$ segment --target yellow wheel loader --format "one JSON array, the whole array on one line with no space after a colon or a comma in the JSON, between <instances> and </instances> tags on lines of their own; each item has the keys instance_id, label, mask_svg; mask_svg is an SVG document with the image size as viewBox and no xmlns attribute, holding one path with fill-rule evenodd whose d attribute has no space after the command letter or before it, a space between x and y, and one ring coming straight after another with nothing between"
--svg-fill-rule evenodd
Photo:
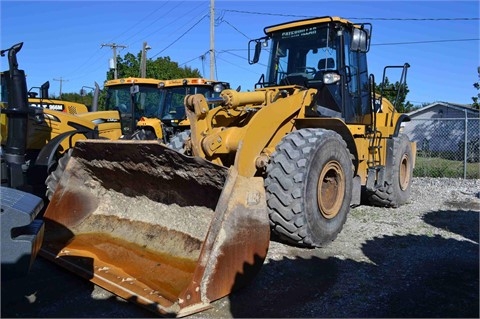
<instances>
[{"instance_id":1,"label":"yellow wheel loader","mask_svg":"<svg viewBox=\"0 0 480 319\"><path fill-rule=\"evenodd\" d=\"M58 159L80 139L95 138L118 139L121 134L120 117L117 111L89 112L84 104L48 99L48 82L41 87L41 97L37 99L28 95L24 73L18 73L16 57L9 57L10 71L1 73L1 112L0 116L2 161L1 165L2 175L2 185L21 189L35 194L42 197L45 192L45 180L49 172L56 167ZM18 52L24 44L20 43L7 50L1 52Z\"/></svg>"},{"instance_id":2,"label":"yellow wheel loader","mask_svg":"<svg viewBox=\"0 0 480 319\"><path fill-rule=\"evenodd\" d=\"M48 92L50 85L49 81L47 81L40 87L31 87L28 93L28 100L29 106L59 111L71 114L77 114L89 112L89 108L85 104L81 103L49 98ZM40 95L36 92L31 91L36 88L39 89Z\"/></svg>"},{"instance_id":3,"label":"yellow wheel loader","mask_svg":"<svg viewBox=\"0 0 480 319\"><path fill-rule=\"evenodd\" d=\"M196 94L185 96L185 110L190 126L190 135L180 143L167 147L156 141L78 141L45 214L46 228L42 255L122 297L161 314L184 316L209 307L211 303L248 283L259 270L267 253L271 232L286 243L303 247L321 247L335 239L345 223L350 208L361 204L362 197L371 204L395 207L408 201L415 158L415 145L399 132L401 122L409 119L396 111L396 105L374 91L374 76L368 74L367 59L372 31L371 24L356 24L339 17L320 17L284 23L264 28L265 36L249 43L249 63L257 63L263 46L269 46L269 63L266 74L261 76L252 93L226 89L216 99ZM401 89L406 80L407 63L402 68Z\"/></svg>"}]
</instances>

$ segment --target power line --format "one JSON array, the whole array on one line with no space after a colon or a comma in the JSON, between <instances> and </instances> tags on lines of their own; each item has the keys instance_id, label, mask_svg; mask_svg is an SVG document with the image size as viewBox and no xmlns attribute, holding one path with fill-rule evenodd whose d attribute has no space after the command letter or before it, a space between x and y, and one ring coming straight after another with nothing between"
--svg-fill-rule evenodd
<instances>
[{"instance_id":1,"label":"power line","mask_svg":"<svg viewBox=\"0 0 480 319\"><path fill-rule=\"evenodd\" d=\"M137 22L134 25L127 29L119 35L118 34L117 38L125 34L129 31L131 30L142 22L148 17L152 15L165 6L168 2L168 1L158 8L152 11ZM76 72L81 69L84 70L83 66L85 66L92 58L98 54L101 48L100 46L100 49L99 49L93 53L92 54L88 59L77 68L73 71L68 74L78 73ZM99 57L92 63L95 63L99 61L99 60L104 57ZM84 75L82 76L78 76L73 79L77 79L86 76ZM131 37L127 39L129 39L137 34L138 32ZM86 74L90 75L90 71ZM113 42L113 39L112 41L109 42ZM140 30L141 31L144 29Z\"/></svg>"},{"instance_id":2,"label":"power line","mask_svg":"<svg viewBox=\"0 0 480 319\"><path fill-rule=\"evenodd\" d=\"M160 51L156 54L151 57L151 59L157 56L166 50L178 41L190 31L197 25L205 18L208 16L206 15L204 15L193 25L175 40L166 47Z\"/></svg>"},{"instance_id":3,"label":"power line","mask_svg":"<svg viewBox=\"0 0 480 319\"><path fill-rule=\"evenodd\" d=\"M153 30L150 33L143 36L145 38L147 38L153 34L159 35L157 34L161 33L158 31L160 31L171 25L172 24L166 24L157 29ZM189 15L200 7L204 5L205 4L201 3L200 4L193 8L189 11L187 13L187 11L182 14L182 17L189 17ZM181 28L176 28L178 29L173 32L169 32L170 35L174 33L180 29ZM195 18L191 17L193 18L189 18L188 21L191 21L195 19ZM180 19L176 19L175 22L179 22ZM166 15L172 11L173 9L171 10L164 15ZM163 18L163 19L166 17L162 16L158 19ZM166 32L164 32L163 35L166 35ZM206 14L204 13L203 13L202 16ZM174 10L176 8L175 6ZM156 21L159 19L155 20Z\"/></svg>"},{"instance_id":4,"label":"power line","mask_svg":"<svg viewBox=\"0 0 480 319\"><path fill-rule=\"evenodd\" d=\"M232 62L217 55L217 59L219 59L223 61L228 64L232 65L236 67L252 73L258 74L258 72L256 72L251 69L246 68L238 65L239 64L232 63Z\"/></svg>"},{"instance_id":5,"label":"power line","mask_svg":"<svg viewBox=\"0 0 480 319\"><path fill-rule=\"evenodd\" d=\"M105 55L99 55L101 47L100 49L94 52L89 58L73 71L68 74L75 75L74 79L78 79L87 76L91 76L91 71L85 70L84 66L88 64L88 69L93 69L95 64L97 66L99 61L105 58ZM146 29L159 20L165 18L165 15L167 15L175 9L182 5L186 1L182 1L177 4L171 9L158 17L145 27L137 31L132 35L127 37L126 40L129 40L139 35L140 34L145 38L152 34L157 33L158 30L154 31L150 33L146 36L140 33ZM150 12L133 25L117 36L116 38L122 37L122 36L127 34L127 32L132 30L136 27L143 23L146 19L165 7L170 1L167 1L159 7L154 10ZM188 13L192 12L204 4L199 4L187 13L182 16L188 15ZM79 75L79 70L82 70L83 74ZM132 43L126 43L130 47ZM88 63L89 61L93 61L89 64ZM113 40L108 42L114 42Z\"/></svg>"},{"instance_id":6,"label":"power line","mask_svg":"<svg viewBox=\"0 0 480 319\"><path fill-rule=\"evenodd\" d=\"M480 20L480 18L380 18L382 17L374 18L367 18L369 17L364 18L348 17L345 19L356 20L368 20L389 21L476 21Z\"/></svg>"},{"instance_id":7,"label":"power line","mask_svg":"<svg viewBox=\"0 0 480 319\"><path fill-rule=\"evenodd\" d=\"M177 5L166 12L164 12L156 19L152 21L152 22L141 29L134 34L127 38L125 41L129 40L140 34L143 31L147 29L158 21L165 18L167 16L174 10L176 9L184 3L184 1L182 1L177 4ZM160 30L168 26L170 24L167 24L162 26L158 29L154 30L148 34L141 34L142 39L147 39L150 35L154 34L158 34ZM142 20L138 22L145 22ZM133 43L129 43L130 46Z\"/></svg>"},{"instance_id":8,"label":"power line","mask_svg":"<svg viewBox=\"0 0 480 319\"><path fill-rule=\"evenodd\" d=\"M440 40L420 41L403 42L383 43L373 44L372 42L371 46L391 45L396 45L415 44L434 43L454 42L478 41L480 40L479 38L473 38L471 39L458 39Z\"/></svg>"},{"instance_id":9,"label":"power line","mask_svg":"<svg viewBox=\"0 0 480 319\"><path fill-rule=\"evenodd\" d=\"M253 12L249 11L227 9L222 11L228 12L241 13L245 14L264 15L279 16L292 17L296 17L303 18L314 17L312 16L299 15L283 14L278 13L260 12Z\"/></svg>"},{"instance_id":10,"label":"power line","mask_svg":"<svg viewBox=\"0 0 480 319\"><path fill-rule=\"evenodd\" d=\"M141 23L145 21L145 19L149 17L161 9L166 5L167 5L169 1L166 1L166 2L156 9L152 11L148 14L139 20L131 27L126 29L126 30L116 37L117 38L121 37L122 36L135 27ZM142 29L138 31L124 41L126 41L137 35L137 34L145 29L163 17L161 14L160 17ZM179 5L183 3L182 1ZM171 10L167 13L168 14Z\"/></svg>"},{"instance_id":11,"label":"power line","mask_svg":"<svg viewBox=\"0 0 480 319\"><path fill-rule=\"evenodd\" d=\"M237 28L230 23L222 17L220 20L220 22L224 22L226 23L235 30L249 40L251 40L251 38L246 35L246 34L242 32Z\"/></svg>"},{"instance_id":12,"label":"power line","mask_svg":"<svg viewBox=\"0 0 480 319\"><path fill-rule=\"evenodd\" d=\"M476 17L467 17L445 18L389 18L375 17L377 18L371 17L346 17L346 19L355 20L379 20L390 21L388 20L395 21L476 21L480 20L480 18ZM282 16L287 17L310 18L316 17L317 16L305 15L298 15L277 13L263 12L255 12L251 11L237 10L226 9L222 11L229 12L258 15Z\"/></svg>"},{"instance_id":13,"label":"power line","mask_svg":"<svg viewBox=\"0 0 480 319\"><path fill-rule=\"evenodd\" d=\"M178 65L181 66L182 66L190 62L200 58L200 59L204 59L206 54L207 54L211 51L209 50L208 50L202 54L191 59L187 61L180 64Z\"/></svg>"}]
</instances>

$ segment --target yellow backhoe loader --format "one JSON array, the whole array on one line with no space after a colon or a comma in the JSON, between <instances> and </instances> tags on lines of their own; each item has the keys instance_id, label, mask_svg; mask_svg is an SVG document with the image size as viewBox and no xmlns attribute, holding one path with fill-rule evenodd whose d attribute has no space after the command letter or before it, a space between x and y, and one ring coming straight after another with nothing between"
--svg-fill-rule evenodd
<instances>
[{"instance_id":1,"label":"yellow backhoe loader","mask_svg":"<svg viewBox=\"0 0 480 319\"><path fill-rule=\"evenodd\" d=\"M190 125L190 136L180 145L165 146L157 141L78 141L45 214L46 228L42 255L122 297L161 314L184 316L209 307L210 303L245 285L255 276L267 253L271 231L286 243L302 247L322 247L335 239L345 223L350 208L361 204L362 197L371 204L394 207L408 202L415 158L415 144L399 132L401 122L409 120L407 116L396 111L395 105L376 92L373 75L368 76L367 59L372 28L370 24L357 24L338 17L320 17L270 26L264 29L265 36L249 42L249 63L258 63L262 47L269 45L269 62L267 73L261 76L252 93L224 89L216 99L197 94L185 96L185 109ZM403 70L399 88L404 88L408 64L397 67Z\"/></svg>"}]
</instances>

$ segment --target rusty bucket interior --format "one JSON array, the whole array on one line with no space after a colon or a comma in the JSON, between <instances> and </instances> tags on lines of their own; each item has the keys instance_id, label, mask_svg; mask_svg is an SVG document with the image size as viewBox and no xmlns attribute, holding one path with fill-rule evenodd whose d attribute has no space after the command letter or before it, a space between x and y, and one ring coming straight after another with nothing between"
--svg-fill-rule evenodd
<instances>
[{"instance_id":1,"label":"rusty bucket interior","mask_svg":"<svg viewBox=\"0 0 480 319\"><path fill-rule=\"evenodd\" d=\"M198 158L185 156L155 141L125 141L88 140L77 142L74 150L44 215L45 232L41 255L125 299L138 304L158 314L181 317L210 308L211 302L227 295L251 281L262 265L267 253L270 236L263 180L259 177L248 178L239 176L234 168L226 168Z\"/></svg>"}]
</instances>

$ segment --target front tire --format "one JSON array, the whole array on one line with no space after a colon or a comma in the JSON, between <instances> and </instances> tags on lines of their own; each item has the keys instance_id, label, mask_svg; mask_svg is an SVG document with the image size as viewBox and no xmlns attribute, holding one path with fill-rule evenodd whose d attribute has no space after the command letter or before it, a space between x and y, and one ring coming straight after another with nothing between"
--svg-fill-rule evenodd
<instances>
[{"instance_id":1,"label":"front tire","mask_svg":"<svg viewBox=\"0 0 480 319\"><path fill-rule=\"evenodd\" d=\"M267 203L272 231L281 240L300 247L318 247L326 245L335 239L345 223L350 207L353 183L353 173L351 157L345 142L340 135L331 130L307 128L292 132L283 138L276 148L267 167L267 176L265 180Z\"/></svg>"},{"instance_id":2,"label":"front tire","mask_svg":"<svg viewBox=\"0 0 480 319\"><path fill-rule=\"evenodd\" d=\"M70 158L73 151L73 148L69 148L58 161L58 163L55 169L48 176L45 181L46 189L46 196L48 199L50 201L58 185L60 179Z\"/></svg>"}]
</instances>

